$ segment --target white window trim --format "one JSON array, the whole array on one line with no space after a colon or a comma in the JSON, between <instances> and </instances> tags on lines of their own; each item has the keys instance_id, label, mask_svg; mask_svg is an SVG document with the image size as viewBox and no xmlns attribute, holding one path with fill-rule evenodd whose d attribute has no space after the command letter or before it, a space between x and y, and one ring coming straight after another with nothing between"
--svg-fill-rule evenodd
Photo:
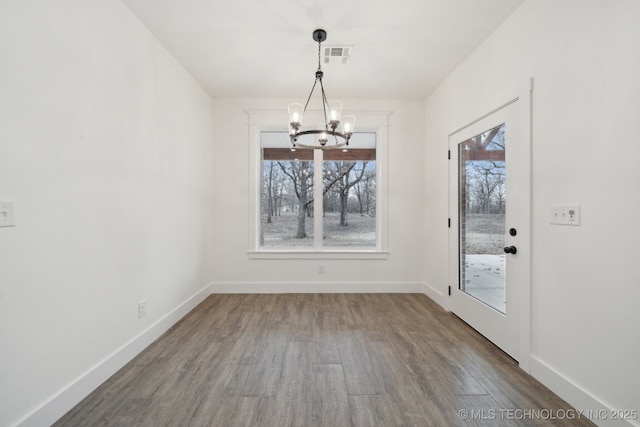
<instances>
[{"instance_id":1,"label":"white window trim","mask_svg":"<svg viewBox=\"0 0 640 427\"><path fill-rule=\"evenodd\" d=\"M390 118L392 111L351 111L343 113L357 116L357 131L376 133L376 199L377 203L376 220L377 245L375 249L363 248L346 249L326 248L275 249L259 249L259 222L260 202L259 192L261 175L260 136L263 131L283 131L283 125L287 120L287 110L244 110L248 117L249 169L248 249L247 253L250 259L385 259L389 257L388 242L388 134Z\"/></svg>"}]
</instances>

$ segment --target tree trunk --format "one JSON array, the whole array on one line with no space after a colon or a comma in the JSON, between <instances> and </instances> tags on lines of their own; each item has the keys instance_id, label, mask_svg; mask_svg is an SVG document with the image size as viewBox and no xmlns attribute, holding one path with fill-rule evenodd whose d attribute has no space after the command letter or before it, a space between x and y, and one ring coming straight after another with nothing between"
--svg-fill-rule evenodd
<instances>
[{"instance_id":1,"label":"tree trunk","mask_svg":"<svg viewBox=\"0 0 640 427\"><path fill-rule=\"evenodd\" d=\"M268 181L267 186L268 209L267 210L267 223L272 223L272 217L274 209L273 204L273 193L272 189L273 177L273 162L270 162L270 168Z\"/></svg>"},{"instance_id":2,"label":"tree trunk","mask_svg":"<svg viewBox=\"0 0 640 427\"><path fill-rule=\"evenodd\" d=\"M303 206L299 206L297 220L298 218L297 227L296 238L300 239L305 238L307 237L305 227L305 209Z\"/></svg>"},{"instance_id":3,"label":"tree trunk","mask_svg":"<svg viewBox=\"0 0 640 427\"><path fill-rule=\"evenodd\" d=\"M348 189L346 189L340 192L340 225L343 226L347 226L347 209L348 193Z\"/></svg>"},{"instance_id":4,"label":"tree trunk","mask_svg":"<svg viewBox=\"0 0 640 427\"><path fill-rule=\"evenodd\" d=\"M300 184L299 204L298 213L298 221L296 234L296 238L301 239L307 237L305 226L305 219L307 207L307 202L308 200L307 195L308 187L307 178L304 174L304 170L306 170L308 166L308 162L301 162L300 169L300 178L299 176Z\"/></svg>"}]
</instances>

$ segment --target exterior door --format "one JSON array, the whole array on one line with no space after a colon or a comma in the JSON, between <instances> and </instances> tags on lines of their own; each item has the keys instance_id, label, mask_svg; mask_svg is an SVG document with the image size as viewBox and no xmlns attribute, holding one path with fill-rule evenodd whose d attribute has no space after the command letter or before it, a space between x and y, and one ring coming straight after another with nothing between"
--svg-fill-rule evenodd
<instances>
[{"instance_id":1,"label":"exterior door","mask_svg":"<svg viewBox=\"0 0 640 427\"><path fill-rule=\"evenodd\" d=\"M529 353L530 219L530 111L529 97L526 91L524 96L516 96L501 106L449 136L450 162L450 252L451 308L454 313L518 361Z\"/></svg>"}]
</instances>

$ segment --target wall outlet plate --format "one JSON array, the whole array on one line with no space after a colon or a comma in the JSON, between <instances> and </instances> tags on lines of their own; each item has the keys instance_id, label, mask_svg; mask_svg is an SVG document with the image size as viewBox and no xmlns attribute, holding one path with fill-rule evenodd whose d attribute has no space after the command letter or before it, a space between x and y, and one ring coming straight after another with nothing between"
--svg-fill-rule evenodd
<instances>
[{"instance_id":1,"label":"wall outlet plate","mask_svg":"<svg viewBox=\"0 0 640 427\"><path fill-rule=\"evenodd\" d=\"M11 201L0 201L0 227L15 227L15 212L14 208L15 202Z\"/></svg>"},{"instance_id":2,"label":"wall outlet plate","mask_svg":"<svg viewBox=\"0 0 640 427\"><path fill-rule=\"evenodd\" d=\"M580 205L552 205L550 208L550 223L557 225L567 225L580 226Z\"/></svg>"},{"instance_id":3,"label":"wall outlet plate","mask_svg":"<svg viewBox=\"0 0 640 427\"><path fill-rule=\"evenodd\" d=\"M145 317L146 315L146 299L138 302L138 317L139 319Z\"/></svg>"}]
</instances>

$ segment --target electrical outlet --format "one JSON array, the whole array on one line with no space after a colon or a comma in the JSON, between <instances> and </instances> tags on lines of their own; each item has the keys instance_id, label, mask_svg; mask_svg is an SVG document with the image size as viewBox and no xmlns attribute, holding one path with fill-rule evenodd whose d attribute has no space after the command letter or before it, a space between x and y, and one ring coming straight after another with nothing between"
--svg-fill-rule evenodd
<instances>
[{"instance_id":1,"label":"electrical outlet","mask_svg":"<svg viewBox=\"0 0 640 427\"><path fill-rule=\"evenodd\" d=\"M14 202L12 201L0 201L0 227L15 227Z\"/></svg>"},{"instance_id":2,"label":"electrical outlet","mask_svg":"<svg viewBox=\"0 0 640 427\"><path fill-rule=\"evenodd\" d=\"M138 317L139 319L145 317L146 315L146 300L142 300L138 302Z\"/></svg>"},{"instance_id":3,"label":"electrical outlet","mask_svg":"<svg viewBox=\"0 0 640 427\"><path fill-rule=\"evenodd\" d=\"M325 273L325 269L324 265L320 264L319 266L318 264L318 274L323 274Z\"/></svg>"}]
</instances>

